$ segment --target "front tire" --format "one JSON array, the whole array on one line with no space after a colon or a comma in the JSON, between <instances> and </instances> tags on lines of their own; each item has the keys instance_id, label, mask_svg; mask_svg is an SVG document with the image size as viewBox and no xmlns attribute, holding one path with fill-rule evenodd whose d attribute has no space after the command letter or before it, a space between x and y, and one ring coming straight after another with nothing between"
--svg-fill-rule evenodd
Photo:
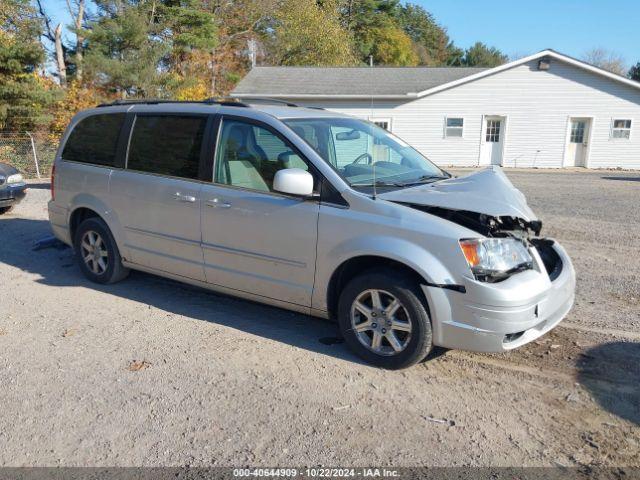
<instances>
[{"instance_id":1,"label":"front tire","mask_svg":"<svg viewBox=\"0 0 640 480\"><path fill-rule=\"evenodd\" d=\"M414 278L399 271L372 270L356 277L349 282L341 294L338 307L338 318L341 332L346 342L356 354L373 365L388 369L400 369L409 367L423 360L432 349L432 332L430 320L423 294Z\"/></svg>"},{"instance_id":2,"label":"front tire","mask_svg":"<svg viewBox=\"0 0 640 480\"><path fill-rule=\"evenodd\" d=\"M123 266L117 245L106 223L99 218L93 217L82 222L77 229L74 242L75 250L82 271L87 278L95 283L108 284L117 282L129 275L129 269Z\"/></svg>"}]
</instances>

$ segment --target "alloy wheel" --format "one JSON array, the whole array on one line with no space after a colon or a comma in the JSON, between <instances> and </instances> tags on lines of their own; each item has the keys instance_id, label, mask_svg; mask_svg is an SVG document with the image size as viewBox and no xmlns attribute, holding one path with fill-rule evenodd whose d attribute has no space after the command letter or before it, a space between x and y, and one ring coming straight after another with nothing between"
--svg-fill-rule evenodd
<instances>
[{"instance_id":1,"label":"alloy wheel","mask_svg":"<svg viewBox=\"0 0 640 480\"><path fill-rule=\"evenodd\" d=\"M90 271L97 275L101 275L107 270L109 258L107 249L105 243L100 234L92 230L88 230L83 234L81 241L80 248L83 261Z\"/></svg>"},{"instance_id":2,"label":"alloy wheel","mask_svg":"<svg viewBox=\"0 0 640 480\"><path fill-rule=\"evenodd\" d=\"M402 304L399 299L387 291L376 289L370 289L362 292L354 301L351 308L351 326L361 344L376 354L390 356L399 354L406 348L411 338L412 322L407 310Z\"/></svg>"}]
</instances>

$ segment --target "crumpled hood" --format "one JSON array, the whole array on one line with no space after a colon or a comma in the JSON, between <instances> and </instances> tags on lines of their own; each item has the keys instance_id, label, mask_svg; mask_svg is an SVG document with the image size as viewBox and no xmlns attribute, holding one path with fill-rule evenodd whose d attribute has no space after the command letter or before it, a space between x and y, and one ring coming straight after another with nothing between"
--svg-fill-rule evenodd
<instances>
[{"instance_id":1,"label":"crumpled hood","mask_svg":"<svg viewBox=\"0 0 640 480\"><path fill-rule=\"evenodd\" d=\"M520 218L528 222L537 220L536 216L527 204L525 196L513 186L500 167L493 166L463 177L442 180L437 182L379 194L378 198L390 201L474 212L497 217L505 216Z\"/></svg>"}]
</instances>

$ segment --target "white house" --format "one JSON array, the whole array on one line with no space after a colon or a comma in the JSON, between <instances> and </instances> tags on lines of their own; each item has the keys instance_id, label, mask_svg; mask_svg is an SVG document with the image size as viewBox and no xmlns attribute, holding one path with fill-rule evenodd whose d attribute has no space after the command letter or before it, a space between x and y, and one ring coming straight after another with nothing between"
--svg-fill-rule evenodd
<instances>
[{"instance_id":1,"label":"white house","mask_svg":"<svg viewBox=\"0 0 640 480\"><path fill-rule=\"evenodd\" d=\"M301 105L321 107L371 120L390 130L440 165L470 166L492 164L522 167L571 167L640 169L640 83L636 82L551 50L544 51L495 68L373 67L318 68L314 67L255 67L238 85L231 95L243 99L266 97L286 100Z\"/></svg>"}]
</instances>

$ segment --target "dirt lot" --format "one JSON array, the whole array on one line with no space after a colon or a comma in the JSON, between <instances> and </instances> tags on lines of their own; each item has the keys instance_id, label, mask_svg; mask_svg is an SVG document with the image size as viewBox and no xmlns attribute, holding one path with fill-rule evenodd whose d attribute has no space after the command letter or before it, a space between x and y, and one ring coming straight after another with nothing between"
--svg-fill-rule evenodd
<instances>
[{"instance_id":1,"label":"dirt lot","mask_svg":"<svg viewBox=\"0 0 640 480\"><path fill-rule=\"evenodd\" d=\"M31 251L31 244L49 233L45 207L49 194L47 184L33 184L26 201L0 221L0 465L99 465L242 465L265 466L355 465L436 466L487 465L640 465L640 174L624 172L507 172L546 224L543 232L560 240L572 255L578 275L577 303L564 324L542 339L508 355L486 355L449 351L407 371L393 372L377 370L359 362L343 344L330 341L337 336L336 326L328 322L213 294L137 272L121 284L102 287L84 280L69 249Z\"/></svg>"}]
</instances>

